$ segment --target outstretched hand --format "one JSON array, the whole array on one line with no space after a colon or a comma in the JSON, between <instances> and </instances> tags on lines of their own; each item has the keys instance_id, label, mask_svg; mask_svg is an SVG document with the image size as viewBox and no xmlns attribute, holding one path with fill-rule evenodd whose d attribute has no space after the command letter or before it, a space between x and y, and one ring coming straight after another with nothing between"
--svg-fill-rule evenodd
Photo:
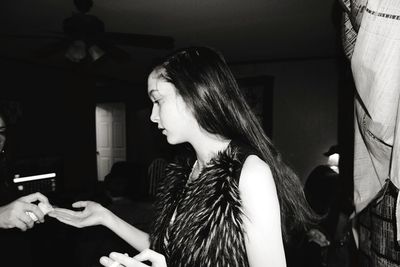
<instances>
[{"instance_id":1,"label":"outstretched hand","mask_svg":"<svg viewBox=\"0 0 400 267\"><path fill-rule=\"evenodd\" d=\"M40 193L34 193L29 195L21 197L7 205L0 207L0 228L18 228L24 231L33 227L35 222L32 218L27 212L31 212L38 219L37 222L44 222L44 216L45 216L38 206L31 203L38 201L50 206L48 198Z\"/></svg>"},{"instance_id":2,"label":"outstretched hand","mask_svg":"<svg viewBox=\"0 0 400 267\"><path fill-rule=\"evenodd\" d=\"M68 209L62 208L56 208L51 212L48 215L66 224L79 228L96 225L103 224L104 215L106 212L108 210L101 205L95 202L91 201L79 201L72 204L72 207L77 208L85 208L81 211L76 211Z\"/></svg>"},{"instance_id":3,"label":"outstretched hand","mask_svg":"<svg viewBox=\"0 0 400 267\"><path fill-rule=\"evenodd\" d=\"M100 258L100 262L103 266L110 267L113 263L115 261L119 262L122 266L131 267L148 267L150 266L141 262L146 261L150 261L152 267L167 267L166 261L164 256L150 249L146 249L134 257L129 257L128 255L115 252L110 253L109 257L104 256Z\"/></svg>"}]
</instances>

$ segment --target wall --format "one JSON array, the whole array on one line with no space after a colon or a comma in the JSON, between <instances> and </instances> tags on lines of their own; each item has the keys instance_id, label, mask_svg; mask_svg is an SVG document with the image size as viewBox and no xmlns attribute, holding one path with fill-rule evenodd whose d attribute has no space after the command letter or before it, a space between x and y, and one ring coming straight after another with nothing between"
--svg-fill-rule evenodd
<instances>
[{"instance_id":1,"label":"wall","mask_svg":"<svg viewBox=\"0 0 400 267\"><path fill-rule=\"evenodd\" d=\"M272 139L286 160L298 174L303 182L313 168L327 159L321 154L328 150L330 146L338 142L338 97L339 75L336 59L318 59L316 60L305 60L259 63L255 64L237 64L231 66L235 76L240 77L267 75L274 75L274 95Z\"/></svg>"}]
</instances>

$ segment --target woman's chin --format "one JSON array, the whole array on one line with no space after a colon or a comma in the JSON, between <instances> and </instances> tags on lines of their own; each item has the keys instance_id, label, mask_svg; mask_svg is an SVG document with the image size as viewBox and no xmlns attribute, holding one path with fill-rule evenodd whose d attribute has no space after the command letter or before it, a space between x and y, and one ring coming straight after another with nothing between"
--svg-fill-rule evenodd
<instances>
[{"instance_id":1,"label":"woman's chin","mask_svg":"<svg viewBox=\"0 0 400 267\"><path fill-rule=\"evenodd\" d=\"M167 141L170 145L174 145L182 143L181 141L177 140L177 139L167 135L166 137Z\"/></svg>"},{"instance_id":2,"label":"woman's chin","mask_svg":"<svg viewBox=\"0 0 400 267\"><path fill-rule=\"evenodd\" d=\"M174 145L178 143L176 142L175 141L170 139L170 138L167 137L167 141L170 145Z\"/></svg>"}]
</instances>

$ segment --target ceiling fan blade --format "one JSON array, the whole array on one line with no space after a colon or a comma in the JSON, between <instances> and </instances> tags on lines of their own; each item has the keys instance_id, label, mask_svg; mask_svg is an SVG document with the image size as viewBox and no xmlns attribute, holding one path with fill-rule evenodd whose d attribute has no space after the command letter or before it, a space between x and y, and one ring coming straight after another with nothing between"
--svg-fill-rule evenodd
<instances>
[{"instance_id":1,"label":"ceiling fan blade","mask_svg":"<svg viewBox=\"0 0 400 267\"><path fill-rule=\"evenodd\" d=\"M114 46L107 47L106 52L106 57L108 53L109 58L110 57L117 62L122 63L129 62L132 58L132 56L126 51L114 45Z\"/></svg>"},{"instance_id":2,"label":"ceiling fan blade","mask_svg":"<svg viewBox=\"0 0 400 267\"><path fill-rule=\"evenodd\" d=\"M167 36L149 35L139 34L127 33L109 32L105 32L105 38L119 45L123 45L139 47L159 49L172 49L174 46L174 38Z\"/></svg>"},{"instance_id":3,"label":"ceiling fan blade","mask_svg":"<svg viewBox=\"0 0 400 267\"><path fill-rule=\"evenodd\" d=\"M41 34L43 33L33 34L18 33L16 34L4 33L0 33L0 40L12 40L11 44L18 46L21 50L19 55L32 56L39 59L40 58L44 59L45 58L52 57L57 54L63 54L68 46L68 39L64 37L51 34Z\"/></svg>"},{"instance_id":4,"label":"ceiling fan blade","mask_svg":"<svg viewBox=\"0 0 400 267\"><path fill-rule=\"evenodd\" d=\"M0 38L25 39L53 39L64 40L65 38L61 36L52 35L40 34L14 34L4 33L0 33Z\"/></svg>"},{"instance_id":5,"label":"ceiling fan blade","mask_svg":"<svg viewBox=\"0 0 400 267\"><path fill-rule=\"evenodd\" d=\"M34 54L38 56L39 57L49 57L58 54L65 54L65 52L67 49L69 45L69 44L68 40L64 39L65 40L60 40L49 43L44 45L39 48L34 50Z\"/></svg>"}]
</instances>

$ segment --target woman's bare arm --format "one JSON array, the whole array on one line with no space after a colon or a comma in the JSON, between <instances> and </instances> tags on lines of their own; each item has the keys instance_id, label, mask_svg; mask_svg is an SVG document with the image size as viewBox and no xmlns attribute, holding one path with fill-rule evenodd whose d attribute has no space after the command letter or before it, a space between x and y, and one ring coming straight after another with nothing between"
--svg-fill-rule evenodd
<instances>
[{"instance_id":1,"label":"woman's bare arm","mask_svg":"<svg viewBox=\"0 0 400 267\"><path fill-rule=\"evenodd\" d=\"M239 188L245 215L244 218L244 224L246 236L246 248L250 266L255 267L273 266L276 267L286 267L286 262L282 236L280 216L280 208L275 185L272 174L268 165L258 157L254 155L250 155L246 160L243 166L240 178Z\"/></svg>"},{"instance_id":2,"label":"woman's bare arm","mask_svg":"<svg viewBox=\"0 0 400 267\"><path fill-rule=\"evenodd\" d=\"M55 208L54 211L50 212L49 216L53 217L64 223L80 228L95 225L103 225L111 230L123 239L133 247L139 251L142 251L150 246L148 234L133 226L126 222L98 203L91 201L80 201L73 204L73 208L85 208L81 211L77 211L61 208Z\"/></svg>"}]
</instances>

